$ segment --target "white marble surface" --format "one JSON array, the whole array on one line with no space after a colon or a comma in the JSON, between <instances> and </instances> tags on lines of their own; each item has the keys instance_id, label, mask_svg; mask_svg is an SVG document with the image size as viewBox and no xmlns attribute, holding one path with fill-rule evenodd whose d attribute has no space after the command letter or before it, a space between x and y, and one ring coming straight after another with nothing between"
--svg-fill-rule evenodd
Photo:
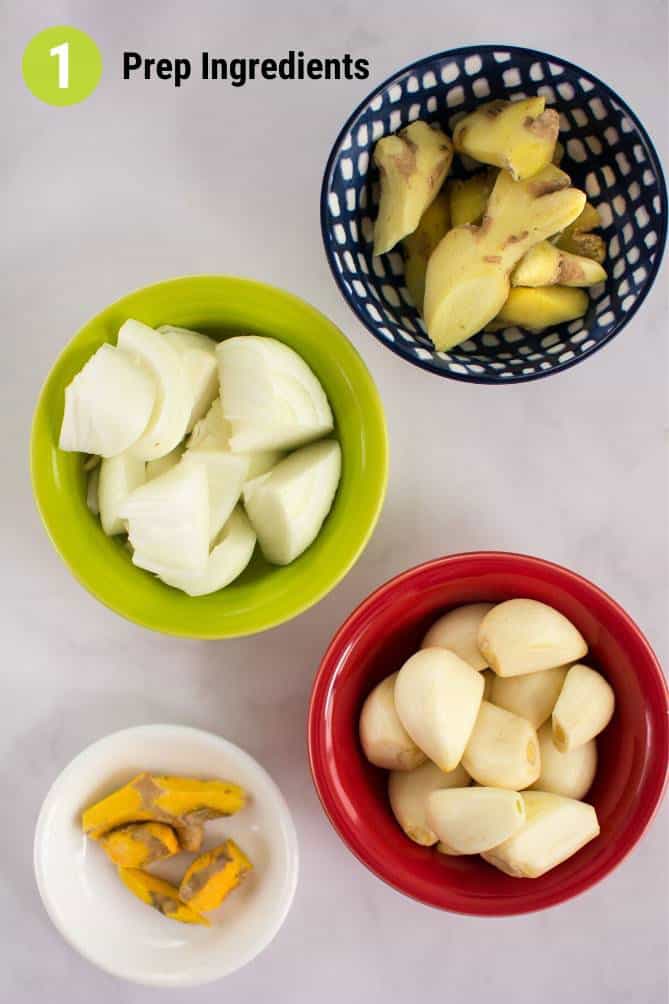
<instances>
[{"instance_id":1,"label":"white marble surface","mask_svg":"<svg viewBox=\"0 0 669 1004\"><path fill-rule=\"evenodd\" d=\"M378 5L347 2L165 2L24 0L13 5L2 42L4 93L12 96L5 125L9 217L3 251L5 364L2 370L3 486L3 719L0 734L0 894L4 922L0 950L3 998L16 1004L41 1000L133 1004L157 999L157 992L119 983L85 963L60 939L41 908L32 876L31 838L38 807L56 773L84 746L115 728L159 720L211 728L245 747L271 770L293 808L301 842L302 875L293 911L272 946L246 970L187 996L205 1002L225 996L239 1004L414 1000L558 1002L663 1004L667 990L667 811L617 872L581 898L542 914L502 921L462 918L429 910L389 890L356 862L327 823L312 788L306 760L304 726L310 684L321 653L338 623L369 590L402 568L444 552L490 547L522 550L570 565L610 591L640 623L662 658L667 656L666 478L667 304L661 281L624 334L593 358L557 377L502 390L447 382L400 361L362 330L334 288L321 248L317 207L322 166L342 121L373 84L416 57L456 44L490 41L535 45L574 60L614 85L644 120L666 159L666 3L564 0L557 6L534 2L388 0ZM267 280L306 297L342 327L371 367L387 407L393 465L387 503L376 534L357 567L327 599L300 619L253 640L203 644L156 636L122 621L83 591L52 552L32 504L27 459L31 414L41 382L63 344L89 316L124 292L170 275L225 271ZM196 55L203 47L222 54L275 55L292 46L331 56L348 49L373 60L370 82L252 84L240 90L193 81L176 92L168 83L121 82L118 63L123 46L154 55ZM17 67L27 38L45 26L68 22L91 32L103 49L107 71L97 94L82 106L55 111L37 102L24 90Z\"/></svg>"}]
</instances>

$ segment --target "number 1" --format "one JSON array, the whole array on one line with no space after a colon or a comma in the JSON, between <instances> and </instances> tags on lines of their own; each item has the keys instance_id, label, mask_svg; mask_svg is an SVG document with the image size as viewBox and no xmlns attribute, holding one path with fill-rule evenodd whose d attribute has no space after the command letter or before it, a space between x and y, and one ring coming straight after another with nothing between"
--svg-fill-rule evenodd
<instances>
[{"instance_id":1,"label":"number 1","mask_svg":"<svg viewBox=\"0 0 669 1004\"><path fill-rule=\"evenodd\" d=\"M58 64L58 85L59 89L67 89L69 86L69 43L66 42L50 49L50 56L57 56Z\"/></svg>"}]
</instances>

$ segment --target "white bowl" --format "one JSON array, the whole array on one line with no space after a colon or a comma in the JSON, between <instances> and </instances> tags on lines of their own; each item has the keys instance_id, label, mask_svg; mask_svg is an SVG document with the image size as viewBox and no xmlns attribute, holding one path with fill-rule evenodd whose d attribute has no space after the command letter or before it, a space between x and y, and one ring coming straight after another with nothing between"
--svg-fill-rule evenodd
<instances>
[{"instance_id":1,"label":"white bowl","mask_svg":"<svg viewBox=\"0 0 669 1004\"><path fill-rule=\"evenodd\" d=\"M113 975L138 983L166 987L192 986L217 980L245 965L269 944L285 919L295 894L298 871L298 843L291 815L280 791L265 770L247 753L216 735L186 727L171 725L148 725L116 732L86 748L61 772L45 799L35 828L34 865L39 892L50 918L66 940L88 960ZM117 878L114 868L100 846L85 837L79 824L82 810L144 770L162 774L229 779L242 785L249 794L249 803L239 814L206 824L204 848L213 847L227 836L234 838L251 858L255 869L218 910L209 915L213 927L188 926L166 918L133 896ZM181 854L150 870L177 883L193 855Z\"/></svg>"}]
</instances>

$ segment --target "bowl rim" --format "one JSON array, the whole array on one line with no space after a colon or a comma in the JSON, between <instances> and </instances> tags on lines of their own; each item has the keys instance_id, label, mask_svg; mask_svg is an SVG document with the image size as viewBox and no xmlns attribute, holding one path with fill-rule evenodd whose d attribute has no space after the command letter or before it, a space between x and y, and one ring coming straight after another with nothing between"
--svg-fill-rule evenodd
<instances>
[{"instance_id":1,"label":"bowl rim","mask_svg":"<svg viewBox=\"0 0 669 1004\"><path fill-rule=\"evenodd\" d=\"M317 604L343 580L360 558L374 533L385 501L389 477L389 435L384 406L378 388L369 368L353 343L335 322L305 299L283 288L244 276L213 273L196 273L175 276L139 287L123 294L84 322L60 349L42 383L32 416L29 448L31 488L34 502L44 528L54 549L75 579L86 591L113 613L138 626L169 636L205 640L222 640L230 638L251 637L293 620ZM266 618L259 627L228 629L223 633L219 629L195 630L164 624L158 617L151 620L124 611L101 595L100 588L81 572L76 562L72 560L57 531L57 522L51 515L41 486L42 476L38 459L39 437L38 423L58 364L63 355L85 329L99 321L110 311L117 309L129 298L154 289L180 283L200 280L241 283L278 296L310 312L324 322L341 339L367 385L370 408L381 448L375 456L380 470L373 508L370 513L369 523L356 548L343 565L287 615L277 614Z\"/></svg>"},{"instance_id":2,"label":"bowl rim","mask_svg":"<svg viewBox=\"0 0 669 1004\"><path fill-rule=\"evenodd\" d=\"M668 197L666 183L659 156L647 130L637 115L614 89L594 74L569 60L542 50L522 46L490 43L450 48L418 59L398 69L378 84L354 109L340 130L333 144L324 169L320 198L321 235L329 268L342 297L364 327L383 345L401 358L426 371L444 377L469 383L498 386L528 382L555 375L589 358L621 332L638 311L653 286L663 259L667 236ZM645 285L630 308L606 336L585 352L547 370L539 370L533 373L513 375L506 380L483 374L456 373L436 365L431 358L421 359L396 340L390 342L380 334L375 324L351 297L345 287L343 278L336 266L329 236L330 228L327 223L330 180L343 141L358 116L366 107L374 95L388 87L398 77L412 71L418 72L426 69L436 60L501 51L532 56L555 62L591 80L595 86L607 92L634 124L646 149L652 168L656 175L660 199L660 210L656 217L658 221L658 242L655 255Z\"/></svg>"},{"instance_id":3,"label":"bowl rim","mask_svg":"<svg viewBox=\"0 0 669 1004\"><path fill-rule=\"evenodd\" d=\"M170 989L204 985L221 980L243 968L267 948L281 929L294 902L299 876L299 843L295 823L289 806L279 786L263 765L244 749L215 733L191 726L162 722L127 727L102 736L87 745L62 768L52 782L41 805L35 825L32 848L32 859L35 883L43 906L54 927L67 943L90 964L111 975L135 984ZM52 802L58 796L61 783L100 746L129 733L150 738L175 733L186 737L190 735L219 747L226 753L245 763L263 779L275 799L289 860L289 872L285 889L285 899L273 925L267 928L261 939L242 956L239 964L205 980L165 979L158 974L150 976L145 974L134 976L122 967L105 964L96 959L73 933L63 924L48 892L40 854L43 844L46 819Z\"/></svg>"},{"instance_id":4,"label":"bowl rim","mask_svg":"<svg viewBox=\"0 0 669 1004\"><path fill-rule=\"evenodd\" d=\"M659 661L645 635L633 619L615 599L589 579L562 565L525 553L496 550L483 550L444 555L413 566L384 582L359 603L334 634L325 651L313 681L307 720L307 749L312 780L324 813L342 841L359 861L378 878L398 892L427 906L455 914L484 917L500 917L533 913L559 905L585 893L614 871L638 844L660 808L669 780L669 750L665 751L664 777L653 805L620 854L601 874L563 894L558 892L546 897L546 901L529 907L498 900L487 910L465 908L444 904L440 897L426 899L407 887L406 883L374 866L367 860L364 846L330 785L323 736L326 704L331 700L330 688L333 673L341 662L341 651L350 647L350 636L365 619L371 609L395 591L407 580L438 568L451 568L473 560L509 561L520 562L527 568L544 571L550 569L593 591L628 628L645 651L647 662L663 695L665 716L669 716L669 687Z\"/></svg>"}]
</instances>

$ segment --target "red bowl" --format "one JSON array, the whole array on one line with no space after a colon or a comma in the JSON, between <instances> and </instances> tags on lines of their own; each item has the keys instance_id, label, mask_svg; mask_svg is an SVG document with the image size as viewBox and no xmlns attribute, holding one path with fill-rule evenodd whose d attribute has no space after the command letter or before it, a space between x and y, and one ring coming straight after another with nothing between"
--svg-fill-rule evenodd
<instances>
[{"instance_id":1,"label":"red bowl","mask_svg":"<svg viewBox=\"0 0 669 1004\"><path fill-rule=\"evenodd\" d=\"M563 567L533 557L501 552L480 552L440 558L406 571L379 588L353 612L332 640L314 682L309 713L308 738L312 776L324 810L346 845L371 871L399 891L429 905L454 912L478 915L512 915L548 908L585 891L612 871L637 843L659 806L666 782L669 753L669 696L661 667L639 628L617 603L594 584ZM428 626L448 608L475 601L500 601L514 597L528 597L548 603L564 613L584 635L591 650L586 661L604 673L616 692L616 711L610 724L598 740L599 764L596 780L586 799L596 806L601 828L600 836L563 864L536 880L510 878L477 857L448 857L409 841L391 814L386 792L386 773L366 762L358 738L358 718L365 697L380 680L397 669L417 649Z\"/></svg>"}]
</instances>

